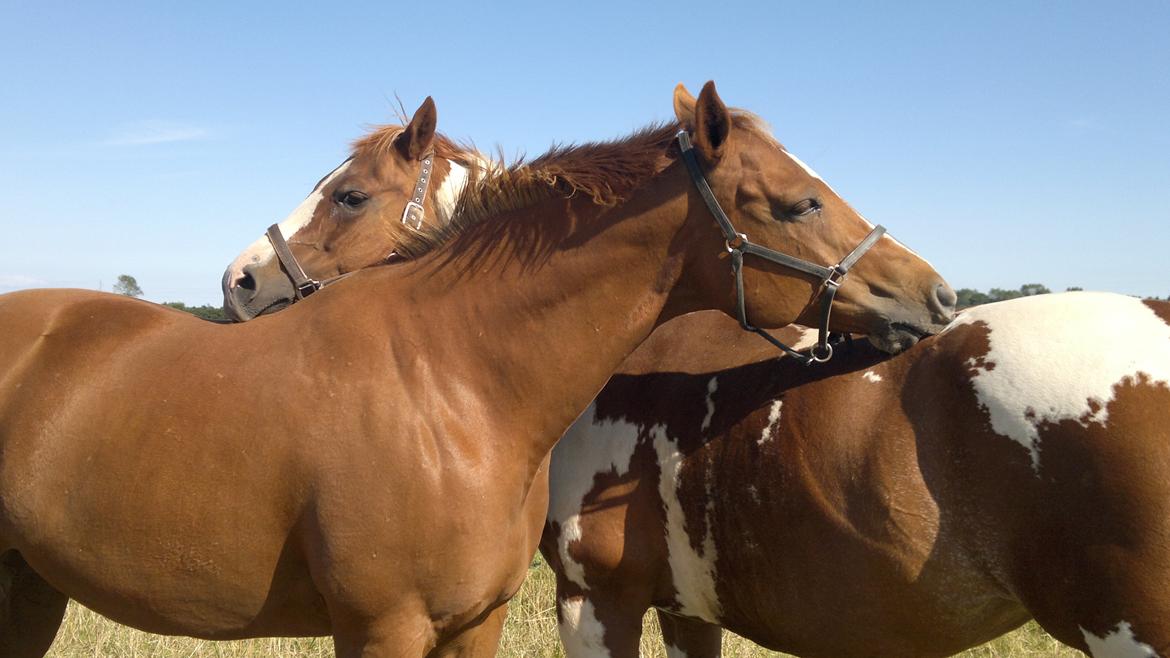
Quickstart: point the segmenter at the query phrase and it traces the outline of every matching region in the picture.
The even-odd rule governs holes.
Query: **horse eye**
[[[797,217],[801,217],[806,216],[822,209],[822,205],[817,199],[809,198],[801,201],[791,207],[789,211],[790,215]]]
[[[351,209],[356,209],[366,202],[370,198],[366,193],[356,191],[339,192],[335,197],[337,202]]]

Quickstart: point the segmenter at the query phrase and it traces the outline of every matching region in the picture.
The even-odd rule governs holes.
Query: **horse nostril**
[[[935,289],[934,296],[940,310],[949,314],[953,314],[958,300],[956,292],[951,287],[945,283],[940,283]]]
[[[249,271],[245,270],[242,277],[236,281],[236,286],[237,288],[255,292],[256,288],[256,280]]]

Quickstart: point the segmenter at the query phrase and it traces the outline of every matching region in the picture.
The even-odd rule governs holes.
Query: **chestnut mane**
[[[502,157],[479,180],[467,185],[458,201],[452,220],[446,225],[429,227],[426,232],[400,236],[401,242],[395,251],[409,258],[415,258],[431,251],[486,219],[525,208],[546,199],[578,197],[588,199],[597,207],[612,207],[626,201],[629,194],[663,170],[672,160],[671,146],[681,126],[677,121],[649,125],[623,138],[608,141],[577,144],[556,144],[545,153],[528,162],[523,156],[506,167]],[[386,153],[401,128],[382,127],[354,143],[354,155]],[[732,108],[733,126],[778,145],[761,119],[750,112]],[[436,134],[436,155],[458,159],[462,146]]]

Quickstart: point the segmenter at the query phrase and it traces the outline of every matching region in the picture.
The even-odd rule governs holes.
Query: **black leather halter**
[[[349,272],[322,280],[318,280],[308,277],[289,247],[277,223],[273,224],[266,230],[266,235],[295,291],[295,301],[301,300],[322,288],[348,276]],[[423,155],[419,173],[411,193],[411,199],[407,202],[401,217],[402,224],[413,230],[421,231],[425,215],[423,206],[433,169],[434,151],[429,151]],[[387,257],[388,261],[395,256],[393,252]]]
[[[693,148],[689,134],[684,130],[676,134],[682,157],[697,189],[724,234],[726,248],[731,255],[736,284],[738,321],[743,329],[757,333],[772,344],[795,358],[807,363],[828,361],[833,353],[828,328],[832,304],[837,292],[849,270],[887,231],[883,226],[877,226],[844,258],[834,266],[828,267],[793,257],[750,242],[746,234],[737,232],[715,197],[703,174]],[[742,270],[744,254],[751,254],[780,265],[822,278],[819,294],[821,301],[821,319],[817,344],[806,354],[783,344],[766,331],[750,324],[746,317],[745,298]]]

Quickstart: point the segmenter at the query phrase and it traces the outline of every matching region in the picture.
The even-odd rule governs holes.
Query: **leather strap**
[[[320,289],[353,273],[349,272],[321,281],[308,277],[290,249],[277,223],[266,230],[266,235],[294,288],[297,302]],[[401,220],[403,224],[416,231],[421,231],[425,215],[423,205],[433,171],[434,151],[429,149],[421,158],[420,170],[413,189],[411,198],[404,209]],[[401,258],[395,251],[386,257],[387,262]]]
[[[411,200],[407,202],[402,215],[402,223],[416,231],[421,231],[423,225],[424,213],[423,205],[428,189],[433,167],[434,153],[432,149],[423,155],[419,174],[412,192]]]
[[[266,234],[277,256],[290,279],[294,288],[297,301],[317,291],[321,286],[320,282],[307,276],[303,269],[292,253],[286,241],[278,224],[273,224],[267,229]]]
[[[790,355],[806,363],[828,361],[834,353],[828,330],[832,305],[838,290],[849,270],[887,231],[883,226],[877,226],[846,256],[834,266],[827,267],[797,258],[751,242],[745,234],[736,231],[730,219],[722,209],[703,174],[688,133],[683,129],[677,136],[683,160],[698,191],[725,237],[725,245],[731,256],[736,285],[737,318],[742,328],[758,334],[773,345]],[[806,355],[782,343],[766,331],[751,324],[747,319],[743,278],[743,258],[744,254],[751,254],[780,265],[822,278],[821,290],[818,294],[821,300],[820,325],[818,331],[818,343]]]

